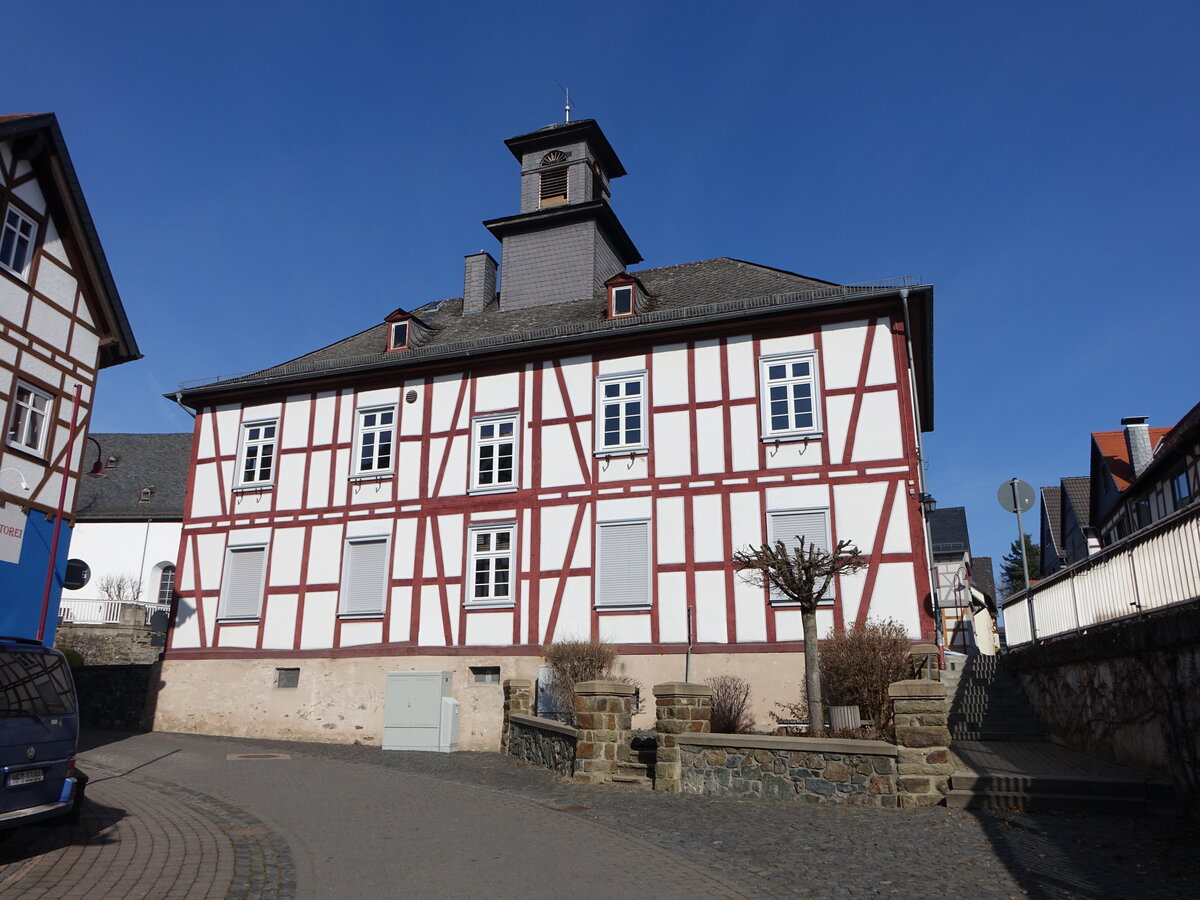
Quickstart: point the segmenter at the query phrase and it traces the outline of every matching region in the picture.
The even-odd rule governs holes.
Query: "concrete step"
[[[653,778],[653,763],[648,764],[639,760],[632,760],[630,761],[618,761],[617,766],[617,770],[618,774],[632,777]]]
[[[638,788],[649,790],[653,790],[653,781],[649,778],[644,776],[621,774],[619,773],[612,776],[612,782],[618,784],[623,784]]]

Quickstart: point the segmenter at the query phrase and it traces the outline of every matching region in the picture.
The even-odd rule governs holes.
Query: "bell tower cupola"
[[[611,182],[627,173],[596,121],[587,119],[547,127],[504,141],[521,166],[520,212],[516,215],[487,221],[483,223],[501,243],[500,309],[518,309],[588,298],[603,292],[606,281],[642,259],[610,206]]]

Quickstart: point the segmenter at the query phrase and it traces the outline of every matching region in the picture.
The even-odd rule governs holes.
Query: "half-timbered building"
[[[0,418],[4,429],[0,457],[0,633],[52,642],[62,586],[98,370],[141,357],[54,114],[0,116]]]
[[[179,558],[177,606],[163,666],[157,728],[370,742],[379,741],[387,671],[450,671],[461,708],[461,747],[494,747],[500,722],[500,678],[536,676],[545,643],[566,638],[602,638],[619,646],[624,672],[645,684],[731,673],[751,681],[761,722],[774,701],[797,700],[803,677],[800,610],[738,579],[729,562],[733,549],[767,539],[856,542],[872,561],[867,571],[840,580],[826,596],[819,618],[823,630],[872,617],[897,619],[915,639],[931,640],[928,549],[921,512],[920,434],[932,427],[931,287],[905,281],[846,286],[728,257],[634,271],[641,257],[610,205],[611,184],[625,170],[595,121],[549,126],[505,142],[520,165],[521,211],[483,223],[500,242],[500,264],[483,252],[466,257],[463,297],[381,314],[368,329],[283,365],[182,390],[181,400],[196,410],[189,491]]]

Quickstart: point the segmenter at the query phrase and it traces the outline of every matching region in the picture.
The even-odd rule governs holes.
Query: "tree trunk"
[[[802,610],[802,616],[806,688],[809,716],[809,735],[820,736],[824,731],[824,719],[821,692],[816,610]]]

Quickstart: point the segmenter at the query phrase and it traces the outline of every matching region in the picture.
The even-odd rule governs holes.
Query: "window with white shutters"
[[[824,509],[771,512],[767,513],[769,529],[769,540],[772,545],[781,540],[789,551],[795,550],[799,545],[799,536],[804,537],[806,549],[809,545],[815,545],[828,553],[830,546],[828,511]],[[789,602],[788,598],[772,593],[772,602]],[[833,584],[829,592],[820,599],[832,599]]]
[[[231,547],[227,552],[219,617],[223,619],[255,619],[261,615],[266,548],[262,546],[247,547]]]
[[[345,548],[340,613],[347,616],[366,615],[379,615],[384,613],[388,578],[388,541],[381,537],[373,537],[347,540]]]
[[[651,603],[650,523],[646,520],[637,522],[599,523],[597,529],[595,606],[600,607],[631,606],[645,606]]]

